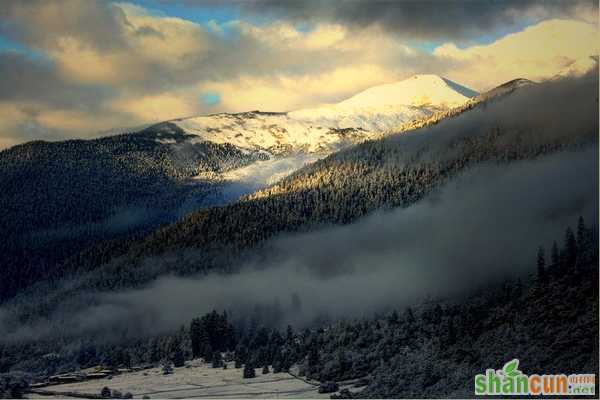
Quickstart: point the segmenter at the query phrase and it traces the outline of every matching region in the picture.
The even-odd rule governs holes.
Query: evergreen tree
[[[173,365],[177,368],[182,367],[185,365],[185,359],[183,351],[179,346],[175,351],[172,358]]]
[[[515,296],[516,298],[520,298],[522,296],[523,292],[523,284],[520,278],[517,278],[517,281],[515,285]]]
[[[590,242],[591,232],[586,228],[583,217],[580,216],[579,218],[577,230],[577,239],[576,237],[577,245],[577,265],[579,269],[590,262],[591,250],[589,244]]]
[[[288,324],[286,331],[286,343],[291,344],[293,343],[294,338],[294,334],[293,329],[290,324],[289,326]]]
[[[173,369],[171,364],[170,362],[165,360],[162,364],[162,371],[163,375],[168,375],[173,373]]]
[[[223,361],[222,356],[220,352],[214,352],[212,359],[212,367],[215,368],[222,368],[223,364]]]
[[[272,368],[273,366],[273,373],[280,373],[282,370],[282,357],[280,352],[278,351],[275,355],[273,361]]]
[[[393,310],[389,317],[388,318],[388,323],[391,325],[397,325],[400,321],[399,316],[397,310]]]
[[[551,253],[551,260],[553,269],[558,269],[560,264],[560,254],[557,242],[555,241],[554,241],[552,246]]]
[[[318,371],[320,364],[320,358],[318,350],[314,345],[310,350],[308,356],[308,373],[309,377],[313,376]]]
[[[243,364],[247,361],[248,355],[247,350],[245,346],[241,344],[240,344],[236,347],[234,359],[235,363],[235,368],[241,368]]]
[[[405,311],[405,321],[409,324],[414,324],[416,321],[414,314],[411,308],[410,307],[406,307],[408,308]]]
[[[265,364],[262,370],[262,373],[263,375],[268,374],[270,373],[269,366],[266,364]]]
[[[106,386],[102,388],[100,393],[101,397],[106,398],[110,398],[111,396],[111,390]]]
[[[247,361],[244,367],[243,374],[243,378],[246,379],[254,378],[256,376],[254,367],[250,361]]]
[[[586,238],[586,234],[587,230],[586,229],[584,220],[582,216],[580,216],[578,220],[577,233],[577,237],[576,239],[578,247],[583,247],[585,246]]]
[[[564,244],[565,258],[565,267],[569,270],[573,270],[575,267],[577,256],[577,248],[576,239],[574,233],[570,227],[566,229],[564,241],[566,243]]]
[[[202,356],[201,351],[201,343],[202,327],[201,322],[199,318],[194,318],[190,325],[190,336],[192,351],[192,358],[198,358]]]
[[[446,345],[452,345],[456,343],[456,331],[454,325],[454,321],[452,317],[450,317],[448,321],[447,335],[446,338]]]
[[[544,249],[542,246],[538,247],[537,258],[537,276],[540,281],[544,281],[546,276],[545,259],[545,253]]]

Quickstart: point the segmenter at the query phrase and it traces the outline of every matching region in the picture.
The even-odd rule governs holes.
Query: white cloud
[[[590,56],[598,54],[598,26],[579,21],[569,20],[549,20],[527,28],[522,31],[508,35],[488,45],[474,46],[462,49],[451,43],[438,47],[434,54],[439,57],[456,63],[461,66],[449,73],[449,77],[480,90],[485,90],[512,79],[521,77],[536,80],[548,79],[574,66],[579,66],[578,70],[585,69],[591,65]]]
[[[31,133],[25,134],[18,129],[28,123],[59,137],[85,136],[120,125],[132,126],[154,121],[207,112],[261,110],[283,111],[339,101],[371,86],[403,79],[417,73],[439,74],[481,91],[518,77],[544,79],[566,70],[582,70],[589,66],[589,55],[597,54],[598,26],[577,20],[549,20],[506,36],[490,44],[461,49],[452,43],[445,44],[430,54],[410,46],[396,34],[376,25],[360,28],[327,22],[318,23],[309,30],[300,29],[291,22],[274,21],[264,25],[254,25],[247,21],[211,22],[205,26],[186,20],[152,13],[142,7],[124,3],[100,3],[75,1],[68,3],[15,3],[11,17],[27,34],[23,36],[26,44],[48,56],[63,89],[55,96],[74,97],[59,103],[56,99],[31,97],[31,93],[45,93],[47,76],[31,77],[21,96],[3,96],[0,100],[9,99],[11,123],[0,124],[0,146],[31,139]],[[199,96],[206,91],[218,93],[222,102],[210,108],[199,101]],[[18,85],[12,85],[11,94],[19,90]]]

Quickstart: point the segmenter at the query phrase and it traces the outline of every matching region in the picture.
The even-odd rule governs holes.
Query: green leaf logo
[[[518,375],[521,373],[518,369],[519,360],[517,359],[513,359],[505,364],[502,370],[505,376],[509,377],[513,377]]]

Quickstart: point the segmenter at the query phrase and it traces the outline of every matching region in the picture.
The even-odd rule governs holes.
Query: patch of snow
[[[170,138],[159,138],[161,139],[156,139],[156,142],[162,144],[175,144],[178,142],[174,139]]]
[[[321,394],[317,392],[318,387],[307,383],[286,373],[270,373],[265,375],[261,373],[262,369],[256,369],[256,378],[246,379],[242,378],[243,370],[234,368],[233,363],[228,363],[228,369],[224,370],[220,368],[215,369],[197,359],[187,363],[186,367],[174,368],[174,374],[164,375],[159,367],[143,371],[125,373],[116,375],[110,380],[105,379],[89,380],[84,382],[55,385],[43,389],[59,392],[76,392],[82,394],[100,394],[101,389],[106,386],[113,390],[117,390],[124,394],[130,391],[136,399],[146,395],[152,398],[192,398],[196,397],[225,398],[329,398],[330,394]],[[33,394],[28,398],[41,398],[41,396]],[[46,399],[54,396],[43,396]]]
[[[343,148],[367,140],[378,139],[411,122],[466,103],[478,93],[449,80],[435,75],[417,75],[399,82],[372,87],[339,103],[315,108],[303,109],[285,113],[274,113],[254,111],[235,114],[223,113],[169,121],[194,136],[189,140],[193,143],[208,141],[220,144],[228,143],[242,150],[261,151],[269,155],[269,160],[255,162],[250,165],[220,174],[200,174],[195,180],[219,180],[223,182],[223,199],[234,199],[272,184],[307,164]]]
[[[198,136],[198,141],[209,141],[217,143],[229,143],[241,148],[266,150],[273,154],[300,152],[330,153],[350,144],[365,140],[378,138],[384,133],[412,120],[428,116],[437,111],[461,105],[478,93],[445,78],[434,75],[416,75],[406,80],[373,87],[337,104],[298,110],[287,113],[271,113],[251,112],[235,114],[219,114],[195,117],[171,121],[187,132]],[[351,136],[337,130],[354,129]]]
[[[418,106],[435,106],[454,107],[460,105],[478,93],[447,79],[434,75],[415,75],[405,80],[393,83],[376,86],[368,89],[336,105],[340,107],[367,108],[379,107],[393,105]]]
[[[235,200],[242,196],[249,194],[273,184],[299,169],[320,159],[324,155],[313,153],[300,153],[287,157],[274,157],[268,160],[262,161],[257,161],[245,167],[229,171],[219,177],[224,180],[221,192],[224,199],[228,201]]]
[[[273,157],[271,160],[257,161],[245,167],[229,171],[221,175],[222,179],[245,184],[260,186],[270,185],[287,176],[296,170],[321,158],[319,155],[311,153],[310,154],[303,153],[292,156],[280,158]]]

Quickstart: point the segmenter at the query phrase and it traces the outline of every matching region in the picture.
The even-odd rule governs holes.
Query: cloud
[[[597,55],[597,46],[589,40],[597,33],[597,27],[581,21],[596,10],[593,3],[579,2],[523,2],[511,2],[508,8],[497,2],[472,4],[470,8],[458,3],[445,3],[449,10],[439,13],[439,3],[345,1],[334,9],[325,2],[229,2],[219,7],[241,7],[243,19],[202,24],[153,12],[137,5],[102,1],[56,0],[23,2],[9,1],[0,3],[0,34],[26,48],[19,53],[0,52],[0,70],[5,78],[0,84],[0,115],[4,120],[0,125],[0,147],[29,140],[96,136],[98,132],[195,114],[256,109],[283,111],[339,101],[371,86],[403,79],[417,73],[439,74],[481,90],[517,77],[547,78],[566,68],[583,69],[590,55]],[[491,32],[492,28],[512,21],[541,20],[557,15],[568,16],[574,20],[544,22],[486,45],[466,47],[458,45],[461,37]],[[448,42],[432,53],[415,46],[416,42],[437,37]],[[453,26],[472,17],[473,21],[455,31],[435,18],[456,15]],[[219,93],[220,100],[216,105],[199,101],[202,93]],[[265,9],[271,16],[259,20],[253,15]],[[400,26],[405,26],[406,35],[399,35]],[[431,29],[421,29],[426,21]],[[202,7],[211,2],[197,2]]]
[[[433,55],[455,62],[459,67],[449,72],[449,77],[467,85],[483,89],[490,89],[500,81],[506,81],[519,77],[535,80],[544,79],[574,67],[573,72],[582,73],[596,66],[590,56],[598,56],[598,26],[579,21],[567,20],[549,20],[527,28],[521,32],[510,34],[489,45],[467,47],[462,49],[451,43],[438,47]]]
[[[232,311],[235,318],[250,315],[256,306],[268,308],[278,304],[279,315],[271,321],[281,326],[289,323],[302,326],[320,318],[349,318],[407,306],[428,296],[452,296],[505,277],[526,276],[534,272],[537,246],[541,244],[549,248],[553,240],[561,238],[566,226],[576,224],[579,214],[594,222],[598,215],[598,197],[597,150],[594,145],[581,152],[569,152],[506,165],[490,164],[465,173],[454,182],[420,203],[409,208],[377,213],[349,226],[328,228],[320,231],[275,239],[266,246],[267,251],[232,275],[210,274],[195,278],[162,277],[146,288],[97,296],[93,300],[85,296],[66,301],[65,309],[52,315],[51,321],[38,321],[32,326],[11,323],[8,310],[0,310],[0,326],[5,340],[39,338],[61,332],[66,335],[97,335],[108,339],[112,333],[118,338],[125,332],[140,336],[173,330],[197,316],[215,309]],[[302,307],[294,310],[290,301],[293,294],[299,295]],[[147,268],[161,260],[148,259]]]
[[[561,240],[565,227],[575,225],[582,214],[590,226],[598,221],[598,112],[597,99],[598,73],[579,78],[562,79],[523,89],[509,96],[423,130],[386,139],[392,145],[401,146],[405,155],[389,161],[395,163],[435,160],[442,163],[460,137],[485,136],[489,129],[500,127],[505,133],[497,143],[510,152],[518,141],[523,144],[580,143],[558,152],[520,161],[483,163],[466,171],[419,202],[409,207],[377,212],[350,225],[327,227],[308,233],[276,237],[232,267],[237,273],[204,275],[193,278],[162,277],[146,287],[118,293],[99,294],[82,291],[76,296],[51,291],[23,304],[0,308],[0,331],[5,339],[37,337],[60,332],[66,335],[87,334],[105,336],[107,331],[120,335],[122,331],[148,334],[174,329],[196,316],[214,308],[233,310],[235,315],[246,315],[257,304],[267,307],[280,303],[282,315],[274,323],[302,325],[322,315],[350,317],[409,304],[427,295],[448,296],[506,277],[525,276],[535,272],[535,257],[538,244],[549,248],[553,240]],[[200,250],[187,249],[146,259],[138,270],[150,274],[160,270],[164,263],[174,265],[194,261],[203,256]],[[41,320],[31,319],[31,325],[18,325],[19,307],[55,311]],[[294,311],[289,300],[294,292],[300,296],[303,308]],[[64,283],[67,288],[78,287],[78,277]],[[60,297],[58,309],[47,306]],[[595,138],[588,143],[582,138]]]
[[[597,23],[598,3],[590,0],[577,1],[543,0],[511,0],[497,1],[489,0],[465,2],[461,1],[410,0],[400,1],[376,0],[357,0],[334,3],[324,0],[279,1],[275,0],[259,0],[250,2],[234,2],[247,12],[262,15],[267,13],[274,17],[286,17],[295,21],[328,21],[361,28],[377,25],[388,31],[396,33],[405,38],[424,40],[454,40],[469,39],[498,30],[518,27],[525,19],[534,22],[555,17],[583,19]],[[211,2],[202,0],[188,2],[201,5]]]

